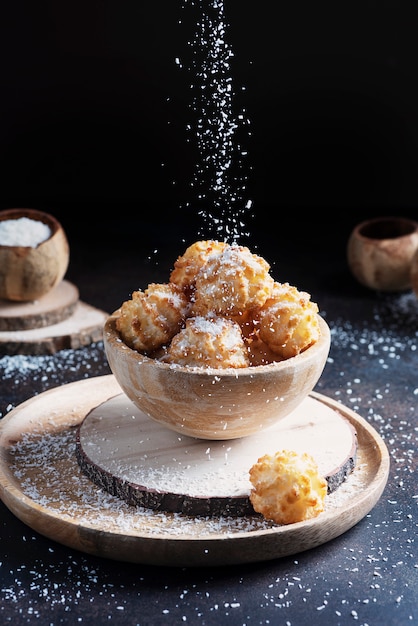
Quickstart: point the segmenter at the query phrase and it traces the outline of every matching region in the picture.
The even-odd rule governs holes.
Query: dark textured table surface
[[[400,626],[418,623],[417,482],[418,382],[418,301],[411,291],[388,294],[373,292],[357,284],[347,268],[343,243],[349,234],[343,227],[331,246],[321,228],[298,243],[287,236],[266,238],[263,245],[254,244],[270,263],[275,279],[290,283],[310,292],[331,328],[332,342],[329,358],[316,390],[346,405],[368,421],[383,438],[389,450],[391,465],[388,483],[377,505],[356,525],[341,536],[319,547],[280,559],[244,565],[209,568],[158,567],[107,560],[72,550],[31,530],[0,502],[0,623],[5,624],[123,624],[128,626],[152,624],[217,624],[225,622],[238,625],[284,624],[295,626],[309,623],[331,625],[346,624]],[[185,249],[187,242],[174,235],[155,249],[152,237],[147,241],[132,231],[127,240],[120,236],[121,226],[99,233],[95,239],[78,236],[77,225],[67,223],[72,253],[67,278],[79,287],[81,300],[110,313],[136,289],[152,281],[164,281],[177,255]],[[0,356],[0,414],[1,418],[17,405],[42,391],[74,381],[110,373],[101,342],[76,350],[65,350],[49,356]]]

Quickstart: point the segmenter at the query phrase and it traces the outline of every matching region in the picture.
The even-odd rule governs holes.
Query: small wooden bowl
[[[45,295],[60,283],[66,273],[69,262],[69,247],[66,235],[60,223],[50,214],[32,209],[18,208],[0,211],[0,221],[9,220],[17,220],[24,217],[33,220],[42,222],[48,226],[51,232],[50,237],[34,247],[28,246],[0,245],[0,299],[12,301],[26,302],[36,300]]]
[[[418,249],[418,223],[410,219],[399,217],[381,217],[362,222],[355,227],[349,237],[347,248],[347,256],[349,268],[356,279],[365,286],[378,291],[394,292],[406,290],[411,288],[411,264],[415,253]]]
[[[181,434],[201,439],[225,440],[248,436],[271,426],[294,410],[311,392],[322,374],[330,350],[330,330],[323,318],[319,316],[321,334],[319,340],[308,349],[296,356],[280,362],[239,369],[218,369],[192,368],[171,365],[148,357],[128,347],[121,338],[116,328],[116,320],[119,314],[119,309],[107,319],[104,326],[103,341],[109,365],[122,390],[132,402],[150,418]]]

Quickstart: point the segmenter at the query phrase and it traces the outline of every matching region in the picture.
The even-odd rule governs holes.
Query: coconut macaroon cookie
[[[269,273],[270,266],[264,258],[254,254],[245,246],[231,245],[226,247],[220,254],[210,257],[204,266],[196,276],[196,289],[192,311],[193,315],[204,315],[213,314],[231,317],[240,315],[252,308],[259,307],[263,305],[272,292],[275,281]]]
[[[300,453],[293,450],[281,450],[272,455],[268,454],[261,457],[250,469],[249,474],[252,487],[250,499],[255,511],[261,513],[266,519],[270,519],[279,524],[288,524],[306,520],[317,516],[325,509],[325,499],[328,491],[327,480],[318,471],[318,465],[312,456],[306,452]]]
[[[188,315],[189,301],[181,288],[172,283],[150,283],[145,291],[140,290],[133,292],[132,299],[126,301],[122,304],[117,322],[117,328],[128,346],[139,351],[153,351],[169,341],[179,331],[182,321]]]
[[[258,336],[274,354],[284,359],[294,356],[305,350],[319,338],[320,332],[318,317],[319,308],[317,304],[310,299],[310,295],[306,292],[299,291],[286,283],[282,285],[275,283],[272,295],[256,313],[256,325]]]
[[[174,267],[170,275],[170,282],[174,283],[186,290],[194,288],[196,278],[201,269],[204,267],[209,259],[221,253],[228,245],[224,242],[213,240],[202,240],[194,243],[187,248],[183,255],[179,256],[175,262]]]
[[[229,319],[220,317],[207,318],[199,316],[186,319],[185,327],[172,339],[164,360],[181,365],[217,368],[241,368],[250,366],[249,358],[240,327],[237,323]]]

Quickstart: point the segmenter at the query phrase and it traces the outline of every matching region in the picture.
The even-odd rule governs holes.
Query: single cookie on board
[[[257,462],[250,468],[250,479],[253,488],[250,494],[250,499],[255,511],[260,513],[266,518],[280,524],[286,524],[298,522],[313,518],[320,514],[324,509],[327,492],[327,480],[318,473],[318,466],[312,456],[307,453],[300,453],[290,450],[283,450],[273,455],[267,454],[259,458]]]

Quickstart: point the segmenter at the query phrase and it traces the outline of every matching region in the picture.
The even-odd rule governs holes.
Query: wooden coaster
[[[251,466],[262,456],[286,449],[310,453],[317,462],[320,473],[327,478],[329,494],[338,488],[355,467],[357,451],[357,434],[352,425],[337,411],[311,397],[304,400],[300,406],[274,426],[249,437],[225,441],[208,441],[178,434],[146,416],[123,393],[102,403],[87,414],[77,431],[76,456],[81,469],[95,484],[131,504],[164,511],[209,516],[255,514],[249,499],[251,486],[248,473]]]
[[[0,332],[0,355],[15,355],[19,354],[30,355],[38,355],[53,354],[60,350],[67,349],[76,349],[101,340],[103,336],[103,327],[108,314],[81,301],[78,301],[72,314],[61,322],[40,328],[16,331]]]
[[[54,325],[61,322],[69,317],[73,314],[79,299],[79,292],[77,287],[68,281],[64,280],[44,296],[35,301],[27,302],[17,302],[5,300],[0,300],[0,331],[14,331],[27,330]]]

